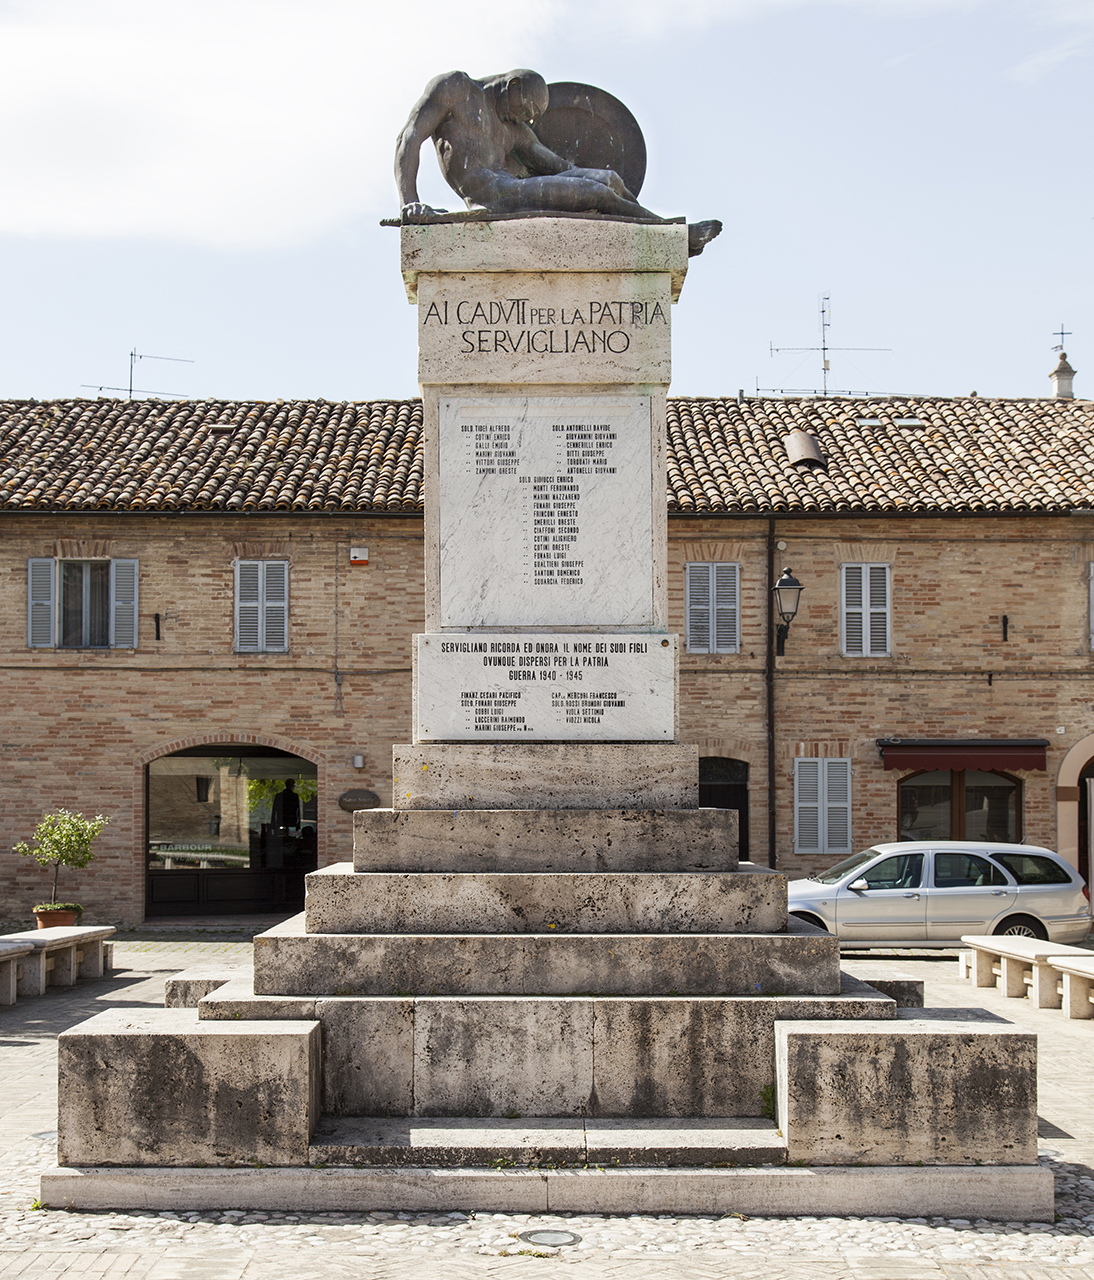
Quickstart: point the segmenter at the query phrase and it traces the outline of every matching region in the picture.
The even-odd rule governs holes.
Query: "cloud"
[[[1023,6],[1041,26],[1069,27],[1072,31],[1068,36],[1035,53],[1010,69],[1008,73],[1009,78],[1027,84],[1036,84],[1047,74],[1072,58],[1089,56],[1094,48],[1094,0],[1023,0]]]
[[[0,6],[0,233],[57,236],[146,236],[227,249],[273,247],[303,241],[368,210],[396,210],[391,166],[394,136],[430,74],[458,66],[478,75],[528,63],[551,24],[556,0],[506,10],[503,24],[491,0],[423,0],[394,5],[352,0],[71,0],[26,0]]]
[[[396,212],[391,153],[395,135],[429,75],[459,66],[475,76],[536,62],[542,50],[559,47],[577,22],[586,41],[604,38],[606,51],[617,49],[621,37],[647,41],[681,28],[696,31],[808,9],[834,8],[874,15],[998,8],[999,0],[674,0],[540,0],[536,5],[500,5],[491,0],[227,0],[0,0],[0,234],[49,237],[139,237],[227,250],[275,248],[304,243],[362,217]],[[1094,27],[1094,0],[1008,0],[1007,13],[1028,13],[1058,38],[1012,71],[1018,79],[1034,80],[1065,60],[1088,52]],[[422,199],[456,204],[424,156]]]

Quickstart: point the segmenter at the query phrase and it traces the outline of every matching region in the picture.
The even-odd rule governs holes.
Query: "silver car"
[[[1010,934],[1069,944],[1084,941],[1091,929],[1090,897],[1081,876],[1063,859],[1047,849],[1024,845],[975,842],[932,841],[879,844],[843,860],[824,873],[788,883],[789,911],[793,916],[838,935],[842,946],[900,945],[922,947],[954,947],[964,934]]]

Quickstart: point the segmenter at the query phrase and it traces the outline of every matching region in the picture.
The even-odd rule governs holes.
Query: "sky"
[[[822,389],[820,361],[819,346],[821,298],[830,298],[830,390],[872,394],[1048,396],[1061,325],[1079,396],[1094,396],[1094,164],[1094,0],[540,0],[533,6],[433,0],[0,0],[0,398],[73,398],[128,384],[131,351],[142,353],[134,371],[137,388],[198,398],[358,400],[416,395],[416,323],[399,275],[398,231],[378,224],[399,211],[391,168],[395,137],[428,79],[453,68],[481,77],[519,66],[609,90],[638,117],[650,156],[641,203],[665,215],[722,219],[725,230],[692,265],[673,319],[673,394],[709,395]],[[427,144],[422,153],[421,199],[456,209]]]

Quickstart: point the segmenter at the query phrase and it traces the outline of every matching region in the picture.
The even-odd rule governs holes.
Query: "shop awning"
[[[894,769],[949,770],[1045,770],[1048,739],[933,739],[881,738],[876,740],[886,770]]]

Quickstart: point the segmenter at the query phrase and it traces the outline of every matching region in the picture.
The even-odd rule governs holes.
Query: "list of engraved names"
[[[437,740],[653,740],[673,737],[675,641],[662,635],[578,634],[542,634],[519,636],[450,633],[418,636],[417,671],[418,737]]]
[[[650,479],[649,402],[646,398],[543,398],[441,403],[441,582],[442,626],[549,625],[646,625],[651,605],[649,504]]]

